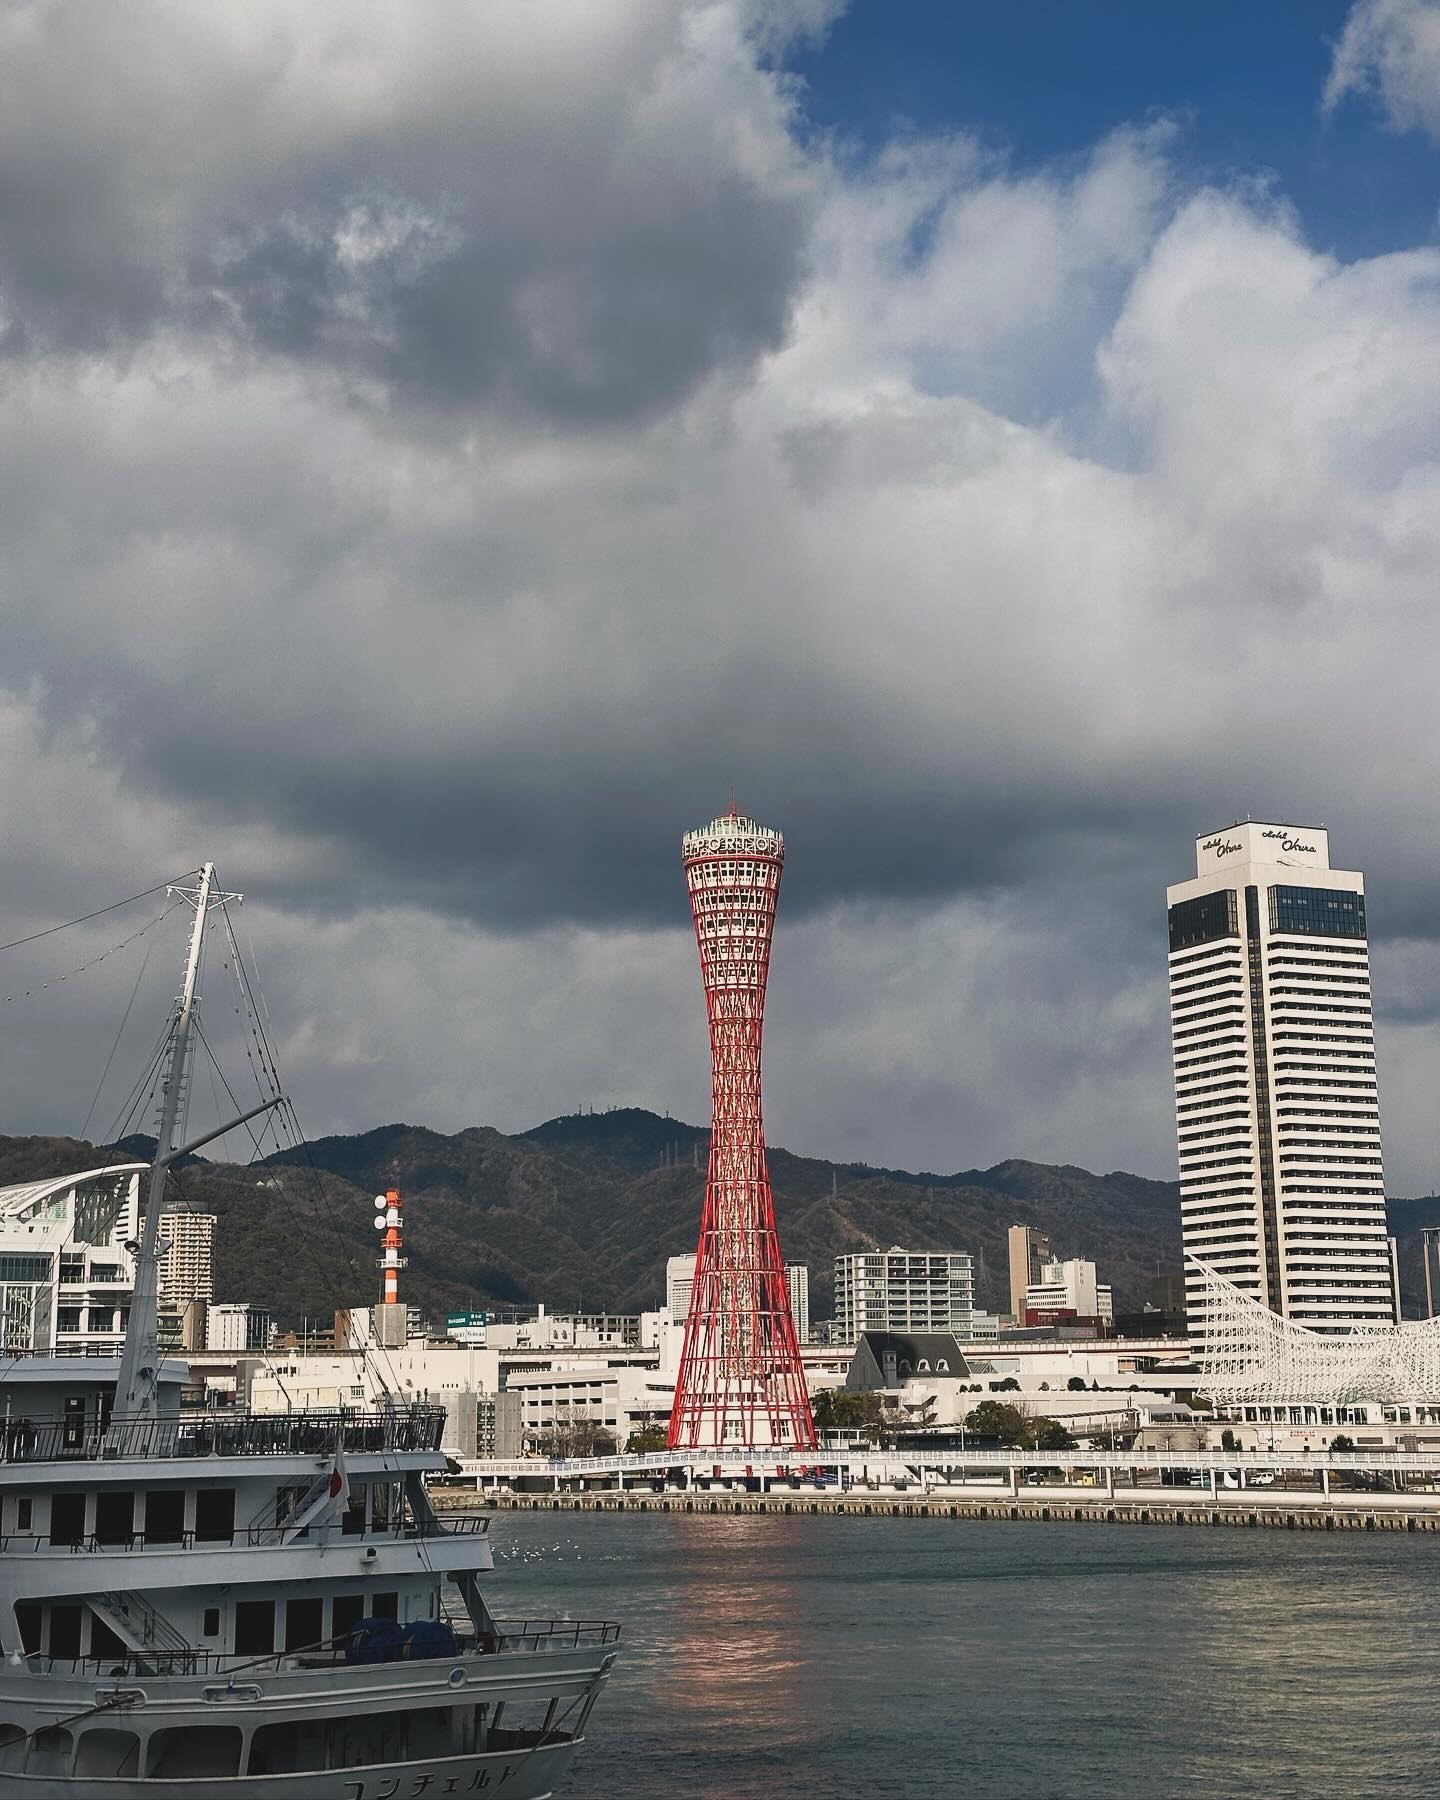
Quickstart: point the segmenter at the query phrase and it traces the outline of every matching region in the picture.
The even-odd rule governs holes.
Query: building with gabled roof
[[[845,1388],[851,1392],[871,1392],[897,1389],[912,1381],[970,1381],[972,1372],[954,1332],[904,1334],[866,1331],[860,1335],[846,1377]]]

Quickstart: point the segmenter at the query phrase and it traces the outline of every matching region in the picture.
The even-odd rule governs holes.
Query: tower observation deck
[[[761,1096],[761,1048],[771,939],[784,858],[783,837],[736,812],[731,812],[683,838],[683,856],[706,996],[712,1056],[712,1128],[699,1245],[668,1438],[669,1448],[815,1446],[816,1440],[775,1219],[765,1151]]]

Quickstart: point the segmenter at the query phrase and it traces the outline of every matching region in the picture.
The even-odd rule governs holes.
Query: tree
[[[1067,1381],[1067,1387],[1068,1391],[1075,1392],[1085,1391],[1086,1385],[1083,1377],[1073,1376]]]
[[[883,1400],[878,1393],[854,1393],[841,1389],[825,1389],[815,1395],[812,1410],[817,1433],[824,1433],[850,1430],[857,1431],[872,1428],[879,1424],[883,1411]]]
[[[992,1392],[1019,1391],[1021,1385],[1018,1379],[1013,1377],[1009,1377],[996,1382],[992,1382],[990,1386]]]
[[[1024,1442],[1027,1422],[1018,1408],[991,1399],[982,1402],[967,1415],[964,1428],[975,1437],[991,1440],[1003,1446],[1019,1446]]]
[[[628,1453],[643,1454],[664,1451],[667,1447],[667,1432],[663,1426],[652,1424],[632,1433],[626,1444],[626,1449]]]
[[[1354,1440],[1346,1434],[1340,1433],[1332,1438],[1330,1445],[1331,1451],[1344,1452],[1354,1451],[1355,1447]]]
[[[1234,1432],[1228,1426],[1221,1431],[1221,1448],[1228,1452],[1234,1452],[1238,1447],[1238,1442]]]
[[[1074,1448],[1075,1440],[1071,1433],[1058,1421],[1047,1417],[1040,1416],[1026,1421],[1023,1440],[1025,1447],[1040,1451],[1058,1451]]]
[[[615,1454],[616,1438],[602,1423],[583,1413],[562,1410],[557,1412],[553,1422],[537,1431],[532,1441],[536,1451],[552,1459],[597,1457]]]

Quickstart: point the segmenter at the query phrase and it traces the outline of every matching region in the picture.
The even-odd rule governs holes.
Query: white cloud
[[[1331,110],[1349,94],[1376,93],[1392,127],[1400,131],[1419,129],[1440,143],[1440,5],[1434,0],[1356,0],[1336,49],[1324,96],[1325,110]]]
[[[23,324],[0,397],[0,599],[11,640],[0,751],[13,910],[39,925],[210,854],[260,901],[252,922],[302,1109],[315,1130],[410,1119],[519,1125],[582,1100],[705,1108],[704,1048],[677,839],[730,789],[790,839],[768,1058],[773,1129],[798,1150],[946,1168],[1020,1155],[1169,1166],[1160,907],[1196,828],[1247,809],[1328,819],[1338,855],[1367,867],[1374,928],[1426,941],[1440,857],[1423,829],[1438,771],[1422,726],[1435,690],[1440,264],[1428,249],[1343,264],[1317,252],[1274,200],[1187,188],[1167,127],[1112,135],[1078,160],[1019,173],[962,137],[899,144],[869,162],[797,148],[787,82],[755,60],[763,10],[738,5],[585,7],[573,41],[532,10],[462,8],[445,54],[400,6],[345,34],[336,11],[167,10],[154,0],[91,129],[81,118],[104,62],[71,9],[13,9],[4,28],[37,94],[0,118],[0,149],[33,176],[65,145],[84,178],[49,265],[13,233],[0,310]],[[465,304],[502,292],[524,321],[527,405],[504,378],[427,404],[386,356],[411,327],[362,283],[388,270],[412,298],[436,260],[484,240],[496,261]],[[183,295],[187,253],[234,215],[240,236],[289,217],[288,254],[318,231],[341,272],[320,338],[265,336],[233,287],[215,315]],[[641,328],[642,380],[621,381],[636,316],[672,318],[671,255],[693,272],[700,239],[719,260],[720,308],[676,349]],[[33,1035],[11,1122],[71,1124],[61,1035]],[[1385,1114],[1395,1180],[1421,1180],[1430,1130],[1403,1079]],[[44,270],[118,331],[47,348]],[[213,119],[214,162],[140,179],[200,103]],[[90,252],[123,238],[117,289]],[[591,371],[613,403],[575,410]],[[144,53],[173,26],[175,69]],[[1407,1047],[1433,1028],[1407,1012]]]

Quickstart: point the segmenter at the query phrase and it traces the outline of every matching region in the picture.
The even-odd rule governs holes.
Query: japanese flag
[[[292,1537],[311,1527],[326,1527],[343,1518],[349,1504],[350,1486],[344,1457],[343,1426],[337,1435],[334,1460],[320,1487],[303,1510],[286,1524],[287,1537]]]
[[[338,1434],[334,1461],[329,1475],[326,1497],[325,1513],[328,1518],[343,1515],[349,1505],[350,1487],[344,1454],[342,1429]]]

